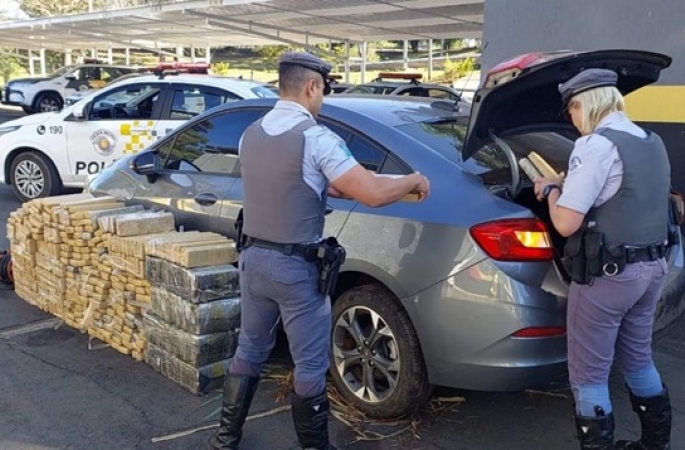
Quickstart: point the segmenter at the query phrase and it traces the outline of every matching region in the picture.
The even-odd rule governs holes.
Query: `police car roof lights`
[[[417,85],[424,76],[420,73],[401,73],[385,72],[381,72],[372,82],[380,82],[384,80],[392,79],[399,80],[410,80],[408,81]]]
[[[160,62],[154,68],[146,69],[163,79],[166,75],[175,75],[183,73],[190,74],[209,74],[210,64],[205,62],[192,63],[174,62]]]

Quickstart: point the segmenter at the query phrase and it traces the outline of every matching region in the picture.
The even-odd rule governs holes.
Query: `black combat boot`
[[[259,378],[227,374],[224,386],[223,402],[218,432],[210,439],[209,446],[210,450],[237,450],[240,441],[242,437],[242,431],[243,425],[248,414],[249,408],[259,382]]]
[[[299,444],[305,450],[336,450],[336,448],[329,443],[328,432],[328,415],[330,407],[326,391],[318,396],[305,398],[292,393],[292,416]]]
[[[641,438],[638,442],[630,441],[619,441],[616,445],[615,449],[626,450],[670,450],[671,420],[671,407],[669,394],[665,385],[663,391],[657,396],[645,398],[634,396],[629,390],[631,402],[633,410],[637,413],[640,419],[642,432]]]
[[[614,449],[614,420],[613,413],[606,415],[601,407],[595,406],[595,411],[596,417],[590,417],[575,415],[576,435],[580,442],[581,446],[581,450],[610,450]]]

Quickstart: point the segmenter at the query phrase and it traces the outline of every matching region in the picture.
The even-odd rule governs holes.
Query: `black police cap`
[[[282,65],[297,65],[317,72],[321,74],[325,83],[324,94],[328,95],[331,91],[329,75],[332,69],[332,65],[308,52],[284,52],[279,59],[279,67]]]
[[[592,68],[594,69],[587,69],[579,73],[564,83],[559,84],[558,89],[562,97],[563,104],[566,105],[573,96],[592,89],[609,86],[616,86],[618,76],[616,72],[606,69]]]

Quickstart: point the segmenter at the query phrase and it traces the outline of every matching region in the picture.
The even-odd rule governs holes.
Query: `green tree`
[[[444,64],[443,81],[448,82],[454,81],[470,73],[475,69],[475,63],[474,59],[470,58],[466,58],[455,61],[451,61],[449,57],[445,59]]]

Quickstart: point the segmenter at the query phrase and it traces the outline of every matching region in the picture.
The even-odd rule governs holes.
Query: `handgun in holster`
[[[245,238],[243,232],[243,209],[241,208],[238,215],[234,226],[237,232],[236,245],[236,249],[239,253],[243,249],[245,242]]]
[[[328,296],[335,292],[337,280],[340,269],[346,258],[346,253],[344,248],[338,243],[337,239],[333,237],[329,237],[324,241],[318,244],[317,253],[318,264],[320,270],[319,283],[319,290],[323,295]]]

